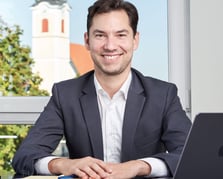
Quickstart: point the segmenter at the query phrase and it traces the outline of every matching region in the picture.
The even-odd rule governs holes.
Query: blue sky
[[[168,68],[167,35],[167,0],[128,0],[136,6],[139,12],[139,21],[138,30],[140,33],[140,43],[139,47],[135,53],[133,60],[132,66],[144,73],[146,75],[147,75],[164,80],[168,80]],[[24,31],[22,38],[22,44],[31,46],[32,29],[31,28],[31,9],[30,7],[34,4],[35,0],[0,0],[0,15],[4,21],[10,25],[14,24],[18,24]],[[67,0],[72,8],[70,16],[71,29],[70,30],[70,36],[71,42],[76,43],[83,44],[83,34],[86,30],[86,23],[87,9],[95,0],[85,0],[81,1],[71,0]]]

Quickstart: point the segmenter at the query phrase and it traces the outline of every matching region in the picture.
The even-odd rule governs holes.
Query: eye
[[[101,34],[97,34],[94,36],[98,37],[102,37],[104,35]]]
[[[126,34],[119,34],[119,36],[126,36]]]
[[[101,33],[96,33],[95,36],[97,39],[100,39],[105,37],[105,35]]]
[[[127,36],[127,34],[125,33],[119,33],[118,36],[119,38],[123,38]]]

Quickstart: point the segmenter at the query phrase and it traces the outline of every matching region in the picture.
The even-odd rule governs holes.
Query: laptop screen
[[[202,113],[196,116],[187,139],[183,152],[174,176],[174,179],[219,179],[223,179],[223,113]]]

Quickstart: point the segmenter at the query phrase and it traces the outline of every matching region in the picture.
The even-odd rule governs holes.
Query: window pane
[[[14,173],[14,171],[11,165],[12,160],[15,153],[20,144],[26,136],[29,130],[32,126],[33,125],[0,125],[0,172],[0,176],[7,175],[13,175]],[[68,151],[66,145],[66,143],[64,139],[63,138],[54,152],[53,154],[57,156],[69,157],[68,156]]]
[[[20,1],[9,0],[0,2],[0,11],[2,15],[2,21],[10,27],[17,23],[23,32],[20,36],[21,40],[21,44],[29,47],[31,51],[24,49],[29,56],[33,58],[34,65],[32,65],[33,73],[43,79],[42,83],[38,83],[40,79],[35,76],[34,82],[38,84],[39,88],[51,92],[52,84],[55,82],[78,76],[93,68],[93,65],[88,52],[84,46],[83,34],[86,30],[86,18],[88,6],[94,2],[93,0],[80,2],[74,1],[68,1],[69,5],[56,9],[49,6],[39,6],[38,0],[35,3],[28,0]],[[129,0],[135,4],[138,9],[140,18],[138,28],[140,35],[140,45],[135,53],[132,65],[144,74],[166,80],[168,79],[167,29],[167,0]],[[7,87],[7,94],[4,89],[0,89],[2,95],[47,95],[31,91],[33,80],[26,80],[25,75],[20,74],[20,78],[10,71],[10,73],[0,72],[1,77],[10,82]],[[41,28],[42,20],[47,17],[48,33],[43,33]],[[15,86],[16,80],[20,80],[21,86]],[[23,88],[24,93],[20,94],[18,88]],[[22,69],[14,65],[11,68]],[[55,13],[57,10],[57,19],[55,19]],[[28,69],[23,69],[23,73]],[[62,28],[64,32],[60,32]],[[13,56],[11,52],[9,56]],[[61,23],[63,21],[68,23]]]
[[[15,152],[22,141],[27,134],[28,130],[30,129],[30,125],[0,125],[0,168],[0,173],[1,175],[6,174],[13,174],[14,172],[11,165],[11,162]]]
[[[88,6],[92,4],[95,0],[83,1],[76,1],[68,0],[69,6],[64,6],[58,14],[58,19],[53,16],[55,8],[47,9],[48,5],[42,9],[34,1],[26,0],[21,1],[9,0],[5,1],[0,1],[0,30],[3,35],[0,39],[0,46],[8,46],[6,51],[0,51],[0,96],[49,96],[54,82],[60,81],[69,78],[74,78],[93,68],[93,64],[90,58],[89,52],[85,50],[84,43],[83,34],[86,30],[86,18]],[[140,33],[140,43],[139,47],[136,51],[133,60],[133,67],[147,75],[159,78],[164,80],[168,80],[167,29],[167,0],[129,0],[135,4],[139,11],[139,22],[138,29]],[[5,159],[0,161],[0,165],[5,167],[0,168],[0,172],[6,171],[11,172],[11,167],[7,168],[17,147],[25,136],[31,125],[16,125],[22,121],[26,120],[28,124],[32,124],[38,117],[33,117],[31,112],[22,110],[22,113],[14,111],[13,102],[6,102],[3,106],[9,106],[7,113],[0,107],[0,115],[4,117],[0,121],[5,121],[9,116],[10,122],[15,124],[15,125],[0,125],[0,134],[3,138],[0,138],[0,150],[3,151],[10,149],[10,155],[4,155],[0,152],[1,157]],[[55,152],[56,155],[67,156],[67,148],[63,139]],[[18,36],[10,43],[2,40],[5,36],[13,35],[9,33],[13,33]],[[47,23],[47,28],[42,29],[42,20],[46,15],[49,17]],[[24,104],[31,107],[38,99],[33,101],[24,98]],[[20,118],[13,121],[14,116]],[[8,113],[11,115],[5,116],[1,115]],[[42,34],[42,30],[48,32]],[[34,14],[38,11],[42,13]],[[20,113],[18,117],[16,112]],[[84,65],[81,61],[85,61]]]

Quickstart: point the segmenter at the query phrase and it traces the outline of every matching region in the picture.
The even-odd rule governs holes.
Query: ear
[[[89,50],[89,37],[87,32],[85,32],[84,35],[84,40],[86,49]]]
[[[134,49],[135,51],[138,47],[139,43],[139,32],[136,32],[136,34],[134,38]]]

